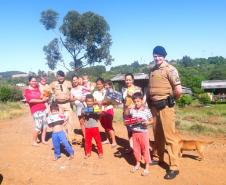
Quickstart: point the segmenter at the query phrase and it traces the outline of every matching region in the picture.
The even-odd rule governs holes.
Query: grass
[[[217,104],[206,106],[201,106],[197,104],[191,104],[193,105],[183,108],[176,108],[177,110],[177,120],[176,124],[179,129],[182,130],[190,132],[193,134],[197,134],[210,135],[214,136],[217,135],[221,135],[226,136],[226,104]]]
[[[186,107],[182,108],[180,108],[176,106],[176,127],[183,132],[187,132],[193,135],[205,135],[216,136],[218,135],[226,137],[226,104],[214,104],[207,106],[203,106],[199,105],[196,101],[194,103]],[[122,109],[120,108],[115,109],[115,114],[114,121],[117,122],[123,123],[122,114]]]
[[[26,112],[25,105],[19,102],[8,102],[6,103],[0,102],[0,120],[12,119],[21,115],[25,113]]]

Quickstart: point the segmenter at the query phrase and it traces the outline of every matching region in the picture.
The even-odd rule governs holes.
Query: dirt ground
[[[72,160],[68,160],[67,156],[63,154],[61,159],[57,161],[53,161],[53,152],[51,144],[51,139],[48,140],[49,145],[40,144],[40,148],[31,146],[31,140],[32,120],[31,115],[27,114],[23,116],[12,120],[0,122],[0,178],[3,178],[2,184],[5,185],[89,185],[144,185],[148,184],[159,185],[171,184],[184,185],[226,185],[226,138],[205,138],[203,139],[214,140],[213,144],[206,146],[205,153],[205,160],[200,162],[193,157],[198,155],[196,152],[186,152],[184,156],[180,160],[180,174],[176,179],[168,181],[162,179],[165,173],[164,169],[158,166],[150,166],[150,175],[145,177],[140,176],[142,170],[134,174],[129,173],[134,162],[133,155],[123,155],[124,148],[127,146],[126,131],[122,124],[115,123],[115,129],[118,137],[117,139],[119,146],[113,149],[108,145],[103,145],[104,153],[104,159],[98,159],[95,148],[91,156],[88,160],[83,159],[84,151],[81,145],[73,145],[75,152],[75,158]]]

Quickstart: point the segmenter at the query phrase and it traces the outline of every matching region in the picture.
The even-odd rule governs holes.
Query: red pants
[[[91,154],[92,144],[92,139],[93,137],[95,141],[97,146],[99,156],[101,154],[103,154],[102,144],[101,143],[101,139],[98,127],[94,127],[92,128],[85,128],[85,153],[86,155],[90,155]]]
[[[112,130],[114,130],[113,127],[113,118],[114,114],[113,107],[112,109],[108,109],[108,110],[103,112],[103,114],[100,119],[100,122],[102,126],[105,130],[105,131],[109,131],[108,132]]]
[[[141,161],[141,155],[143,156],[145,163],[150,163],[150,157],[149,144],[149,140],[148,133],[144,132],[133,132],[132,136],[133,142],[133,148],[134,154],[136,161]]]

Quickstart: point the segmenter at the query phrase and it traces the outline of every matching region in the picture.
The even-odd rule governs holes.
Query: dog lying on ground
[[[182,156],[183,151],[194,151],[196,150],[200,156],[199,160],[204,160],[204,151],[205,145],[213,143],[213,141],[208,141],[192,140],[187,140],[181,139],[179,142],[179,157],[183,157]]]

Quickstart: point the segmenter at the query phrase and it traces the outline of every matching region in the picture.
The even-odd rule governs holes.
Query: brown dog
[[[207,141],[191,140],[187,140],[181,139],[179,142],[179,157],[183,157],[182,156],[183,151],[192,151],[196,150],[199,153],[200,157],[199,159],[202,160],[204,160],[204,149],[206,144],[210,144],[214,142],[212,141]]]

